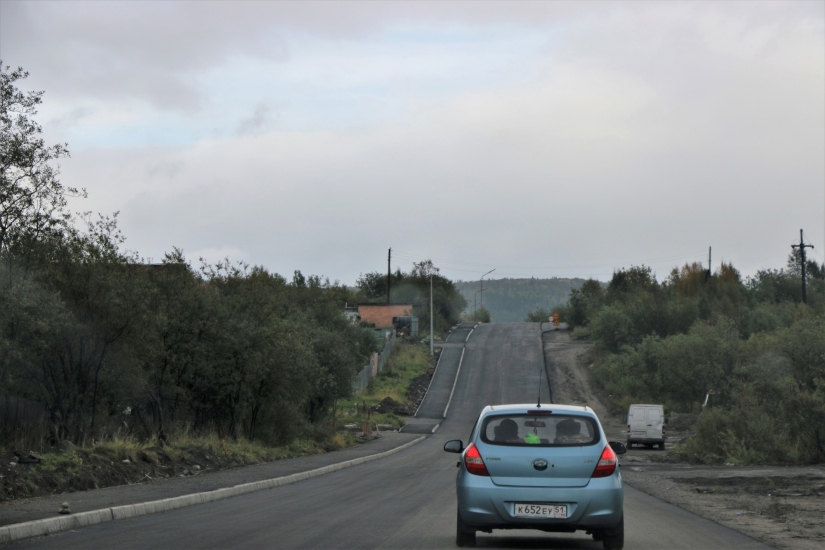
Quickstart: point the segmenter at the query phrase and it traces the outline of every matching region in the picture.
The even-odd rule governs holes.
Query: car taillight
[[[627,426],[627,432],[630,433],[631,431],[631,426],[629,423]]]
[[[490,476],[477,448],[474,444],[471,443],[466,450],[464,456],[464,461],[465,467],[469,473],[481,476]]]
[[[594,478],[606,477],[610,476],[615,472],[617,464],[617,458],[614,452],[610,446],[606,446],[603,451],[596,467],[591,477]]]

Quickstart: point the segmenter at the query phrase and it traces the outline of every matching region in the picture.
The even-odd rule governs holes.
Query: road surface
[[[276,489],[174,511],[108,523],[17,543],[13,546],[29,548],[206,548],[455,548],[455,502],[454,483],[457,455],[443,452],[442,447],[446,440],[466,438],[483,405],[513,402],[532,402],[540,396],[545,403],[549,398],[546,375],[539,381],[543,363],[541,337],[538,323],[479,324],[463,348],[457,347],[444,356],[439,369],[458,373],[457,382],[445,391],[445,380],[439,381],[439,408],[445,395],[453,394],[447,417],[430,438],[391,457]],[[753,539],[626,486],[625,503],[626,549],[696,548],[768,548]],[[477,547],[516,548],[601,548],[601,544],[582,534],[549,534],[537,531],[495,531],[491,534],[478,533]],[[435,405],[428,406],[427,416],[438,416]]]

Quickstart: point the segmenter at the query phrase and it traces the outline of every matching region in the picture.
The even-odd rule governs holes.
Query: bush
[[[542,308],[536,308],[535,310],[527,314],[524,320],[526,322],[531,322],[544,323],[548,322],[552,313]]]
[[[491,322],[491,315],[489,311],[485,307],[479,308],[467,317],[468,321],[472,322],[489,323]]]

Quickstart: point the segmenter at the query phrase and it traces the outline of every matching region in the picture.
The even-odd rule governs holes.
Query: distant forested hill
[[[504,279],[484,280],[483,305],[490,311],[493,322],[514,322],[523,321],[528,313],[540,307],[549,310],[553,307],[566,302],[572,289],[579,289],[585,280],[577,278],[571,279],[563,278],[541,279],[532,278],[528,279]],[[480,289],[479,281],[457,281],[455,284],[460,293],[466,298],[469,304],[467,311],[472,312],[475,304],[480,296],[474,293]]]

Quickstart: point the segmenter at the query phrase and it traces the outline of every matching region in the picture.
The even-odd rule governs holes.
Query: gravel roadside
[[[631,486],[694,513],[751,536],[762,542],[781,549],[825,549],[825,467],[694,467],[684,464],[650,464],[626,462],[622,466],[623,480]]]

